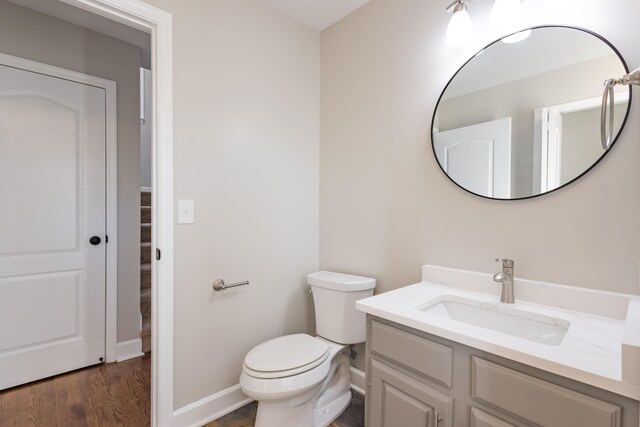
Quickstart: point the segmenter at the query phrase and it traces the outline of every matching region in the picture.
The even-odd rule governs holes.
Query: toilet
[[[286,335],[265,342],[252,349],[245,357],[239,383],[244,393],[259,402],[255,427],[326,427],[339,416],[351,401],[350,380],[350,366],[348,345],[365,342],[365,314],[355,309],[355,301],[371,296],[375,287],[375,279],[332,272],[321,271],[307,275],[307,282],[310,286],[313,294],[316,317],[316,337],[305,334]]]

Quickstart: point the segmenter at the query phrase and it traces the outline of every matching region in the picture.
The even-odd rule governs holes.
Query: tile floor
[[[257,403],[253,402],[203,427],[253,427],[254,425],[257,407]],[[364,427],[364,397],[356,393],[351,393],[353,394],[351,403],[338,419],[332,423],[329,427]]]

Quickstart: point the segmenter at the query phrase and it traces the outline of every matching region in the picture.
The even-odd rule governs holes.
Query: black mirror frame
[[[432,118],[430,131],[431,135],[431,146],[435,160],[443,173],[452,183],[466,192],[475,196],[490,200],[501,201],[514,201],[530,199],[550,194],[567,186],[575,182],[592,170],[598,164],[602,161],[617,142],[625,127],[628,119],[632,103],[633,90],[629,85],[629,100],[625,115],[620,128],[608,149],[588,168],[570,181],[544,193],[534,194],[530,196],[514,198],[495,198],[475,193],[462,186],[455,181],[447,174],[439,160],[436,153],[433,137],[433,132],[437,111],[443,96],[452,82],[465,66],[473,60],[478,53],[501,41],[505,38],[523,31],[547,28],[563,28],[576,30],[584,32],[597,38],[606,43],[619,58],[627,74],[630,71],[626,62],[621,54],[615,46],[605,38],[597,33],[580,27],[565,25],[540,25],[522,29],[522,30],[506,35],[488,44],[473,55],[453,74],[443,89],[439,97],[435,106]]]

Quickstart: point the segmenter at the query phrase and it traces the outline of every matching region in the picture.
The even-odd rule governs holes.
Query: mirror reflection
[[[597,35],[580,29],[564,27],[540,27],[533,29],[531,36],[518,43],[495,42],[477,54],[455,74],[441,95],[434,116],[432,130],[433,149],[441,168],[457,185],[480,196],[499,199],[521,199],[546,193],[568,184],[586,172],[606,154],[600,142],[600,119],[603,85],[607,79],[628,73],[626,66],[614,48]],[[625,122],[628,110],[630,88],[621,85],[615,89],[616,112],[613,135],[617,138]]]

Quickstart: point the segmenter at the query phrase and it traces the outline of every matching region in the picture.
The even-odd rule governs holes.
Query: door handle
[[[92,236],[89,240],[89,242],[90,244],[95,246],[100,244],[101,242],[101,238],[98,236]]]

